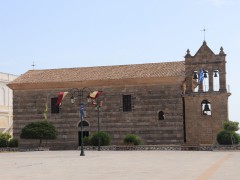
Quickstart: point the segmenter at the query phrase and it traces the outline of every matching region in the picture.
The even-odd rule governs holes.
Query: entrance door
[[[86,137],[90,136],[89,135],[89,131],[83,131],[83,138]],[[79,146],[81,146],[81,131],[78,132]]]

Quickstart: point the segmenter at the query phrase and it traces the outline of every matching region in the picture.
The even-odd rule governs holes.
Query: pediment
[[[196,57],[197,56],[211,56],[215,55],[213,51],[208,47],[206,41],[204,41],[202,45],[199,49],[194,56]]]

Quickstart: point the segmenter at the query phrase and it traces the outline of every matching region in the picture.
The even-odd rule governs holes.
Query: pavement
[[[240,180],[240,152],[228,151],[223,152],[221,151],[85,151],[85,156],[79,156],[80,152],[78,151],[36,151],[34,152],[4,152],[0,153],[0,180],[76,180],[96,180],[169,180],[205,180],[209,179],[214,180]]]

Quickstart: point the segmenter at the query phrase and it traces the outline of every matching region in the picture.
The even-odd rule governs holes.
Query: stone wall
[[[139,135],[143,140],[145,145],[175,144],[179,144],[183,143],[183,113],[181,93],[181,83],[171,83],[173,84],[151,85],[139,86],[135,85],[129,86],[101,87],[91,87],[92,90],[103,90],[104,94],[100,97],[104,104],[100,113],[100,127],[101,131],[106,131],[110,133],[112,138],[112,144],[117,145],[122,145],[124,136],[130,133]],[[80,121],[79,112],[79,105],[70,103],[70,95],[68,94],[63,101],[61,107],[59,114],[51,114],[51,98],[57,97],[59,91],[68,91],[68,89],[57,89],[51,90],[45,89],[43,90],[14,90],[14,100],[13,104],[14,108],[14,137],[19,138],[22,128],[27,124],[34,121],[43,120],[44,118],[43,114],[46,102],[48,105],[48,120],[54,124],[58,132],[58,136],[56,140],[50,140],[46,142],[42,144],[49,147],[52,149],[76,149],[79,145],[79,139],[78,134],[80,130],[78,126]],[[91,125],[86,130],[88,130],[90,134],[97,131],[97,112],[93,106],[86,107],[86,115],[85,120]],[[132,95],[132,112],[123,112],[122,105],[122,95]],[[19,139],[19,147],[38,147],[38,140],[25,140]],[[165,114],[165,120],[159,120],[158,115],[159,111],[163,111]]]

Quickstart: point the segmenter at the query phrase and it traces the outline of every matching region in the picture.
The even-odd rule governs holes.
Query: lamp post
[[[99,113],[101,109],[102,103],[102,101],[99,102],[98,98],[96,104],[97,115],[98,129],[98,151],[102,150],[101,149],[100,147],[101,141],[99,131],[100,133],[100,122]]]
[[[98,134],[100,131],[99,115],[100,107],[102,106],[102,102],[101,100],[99,104],[98,98],[102,93],[102,91],[97,91],[91,92],[91,90],[89,88],[85,87],[81,89],[76,88],[69,90],[69,91],[71,95],[71,103],[74,104],[75,102],[75,98],[79,98],[80,99],[80,103],[79,110],[80,114],[81,132],[81,151],[80,156],[85,156],[84,152],[83,141],[83,128],[84,112],[85,106],[90,103],[91,103],[94,105],[96,105],[98,112]],[[83,101],[84,93],[87,93],[86,97],[87,101],[84,105]],[[98,137],[98,151],[100,151],[100,137]]]
[[[84,113],[85,105],[87,105],[90,101],[91,103],[91,99],[89,99],[90,89],[86,87],[85,87],[81,89],[76,88],[72,89],[69,91],[71,94],[71,103],[74,104],[75,102],[75,98],[79,98],[80,100],[79,110],[80,114],[81,131],[81,140],[80,145],[81,143],[81,149],[80,147],[81,151],[80,156],[85,156],[83,144],[83,127]],[[85,93],[88,93],[86,97],[87,101],[84,105],[83,100],[83,98]]]

